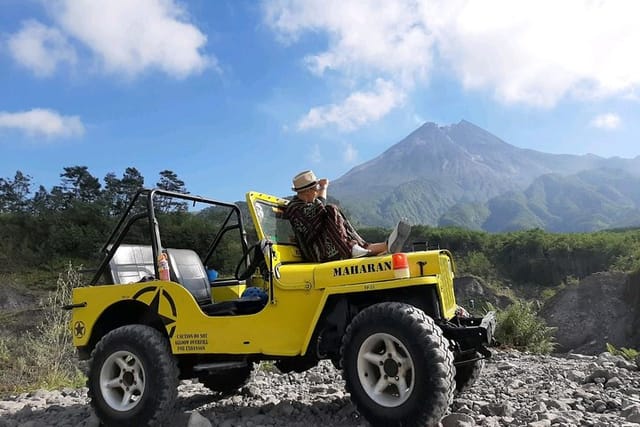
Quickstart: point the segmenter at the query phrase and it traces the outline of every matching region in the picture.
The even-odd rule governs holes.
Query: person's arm
[[[319,189],[318,196],[316,197],[322,198],[326,201],[327,195],[327,189],[329,184],[329,180],[325,178],[321,178],[323,179],[318,180]]]

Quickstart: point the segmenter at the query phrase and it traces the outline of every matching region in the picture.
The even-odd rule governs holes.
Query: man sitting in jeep
[[[297,193],[287,206],[284,217],[290,220],[297,242],[305,259],[316,262],[322,262],[373,255],[377,255],[387,252],[397,252],[401,249],[410,232],[410,225],[403,221],[399,222],[389,237],[386,242],[368,243],[361,238],[336,205],[326,204],[327,190],[329,182],[326,178],[318,180],[311,169],[300,173],[294,177],[292,190]]]

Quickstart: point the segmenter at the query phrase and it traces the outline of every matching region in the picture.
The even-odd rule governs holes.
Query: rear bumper
[[[482,354],[486,357],[490,357],[491,353],[486,347],[493,345],[496,325],[496,316],[494,311],[488,313],[483,317],[456,317],[450,321],[439,325],[443,331],[445,337],[455,342],[461,352],[474,350]]]

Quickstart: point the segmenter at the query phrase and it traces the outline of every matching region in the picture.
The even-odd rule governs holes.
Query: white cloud
[[[405,98],[404,92],[392,83],[379,79],[376,83],[373,91],[365,92],[355,92],[351,94],[341,103],[312,108],[298,123],[298,130],[304,130],[333,125],[344,131],[352,131],[370,122],[378,120],[403,102]]]
[[[640,3],[632,1],[584,1],[580,0],[520,2],[485,0],[487,1],[429,2],[423,8],[424,21],[436,38],[439,52],[447,60],[466,88],[491,90],[499,100],[508,103],[521,103],[550,108],[565,96],[580,98],[627,95],[640,85],[640,59],[634,53],[640,40],[640,29],[635,18],[640,12]]]
[[[206,36],[196,27],[188,22],[188,18],[184,10],[173,0],[138,0],[134,2],[127,0],[113,0],[97,4],[94,0],[63,0],[55,9],[55,15],[59,24],[68,33],[80,41],[101,59],[107,70],[134,76],[148,68],[158,68],[170,75],[180,78],[200,72],[210,65],[215,65],[214,60],[205,56],[200,52],[207,40]]]
[[[44,109],[33,109],[28,111],[12,113],[0,111],[0,128],[21,130],[31,136],[43,136],[52,138],[57,137],[67,137],[80,136],[84,134],[84,126],[78,116],[64,116],[55,111]]]
[[[12,35],[8,39],[8,47],[11,54],[19,64],[29,69],[36,75],[41,77],[53,75],[59,63],[67,62],[73,65],[76,61],[76,52],[70,44],[64,34],[57,29],[48,27],[34,20],[30,20],[24,22],[20,31]]]
[[[305,59],[311,71],[321,74],[328,70],[335,70],[353,75],[368,75],[372,70],[411,79],[417,76],[424,76],[430,64],[432,39],[416,11],[414,2],[367,2],[356,0],[280,0],[266,3],[265,11],[267,24],[272,27],[284,40],[295,41],[299,36],[308,31],[317,31],[326,33],[329,39],[329,47],[326,51],[308,55]]]
[[[265,20],[280,40],[293,44],[309,33],[327,37],[325,48],[302,57],[311,72],[322,77],[331,71],[350,84],[340,89],[352,91],[369,85],[376,79],[382,78],[408,93],[418,85],[426,85],[435,67],[459,80],[466,89],[490,92],[498,100],[506,104],[517,103],[550,109],[563,98],[632,97],[640,86],[640,56],[635,53],[640,42],[640,26],[636,23],[640,12],[640,3],[633,0],[605,1],[566,0],[561,2],[550,0],[515,2],[504,0],[407,0],[391,2],[369,2],[358,0],[275,0],[265,4]],[[315,111],[328,114],[328,107],[315,107],[300,123],[324,125],[341,125],[339,120],[314,120]],[[350,129],[368,122],[363,120],[341,128]],[[344,104],[351,97],[346,94]]]
[[[620,117],[616,114],[612,113],[602,114],[597,116],[590,122],[591,126],[596,127],[601,129],[612,130],[617,129],[621,125],[621,121]]]
[[[332,125],[343,131],[352,131],[366,124],[379,119],[404,102],[407,87],[411,87],[416,79],[425,79],[431,63],[431,53],[432,38],[422,24],[413,4],[405,2],[372,2],[333,0],[317,0],[307,1],[281,0],[265,4],[265,18],[267,23],[283,41],[294,42],[304,33],[310,31],[325,32],[329,40],[329,46],[326,51],[309,54],[304,59],[309,71],[320,76],[328,72],[337,72],[347,77],[358,89],[349,88],[350,93],[345,95],[343,100],[334,104],[314,107],[298,123],[298,129],[302,130]],[[362,90],[373,85],[373,90]]]
[[[61,61],[75,62],[75,52],[88,52],[91,60],[96,60],[101,67],[108,72],[133,77],[149,69],[157,69],[173,77],[182,78],[199,73],[208,68],[217,69],[216,58],[202,53],[208,38],[191,22],[185,10],[174,0],[111,0],[107,2],[90,0],[58,0],[46,4],[52,15],[55,26],[48,28],[40,24],[26,23],[22,31],[11,36],[12,44],[11,50],[15,59],[41,75],[50,75]],[[75,45],[74,51],[70,43]]]

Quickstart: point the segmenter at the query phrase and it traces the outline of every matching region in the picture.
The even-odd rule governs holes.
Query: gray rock
[[[518,379],[516,379],[509,383],[508,387],[511,389],[518,389],[524,386],[525,384],[524,382]]]
[[[491,426],[533,426],[574,427],[583,425],[596,427],[625,426],[630,427],[640,423],[640,371],[627,369],[607,356],[599,357],[542,356],[508,351],[496,351],[494,357],[487,361],[483,373],[471,390],[455,396],[451,411],[441,422],[442,427]],[[205,426],[228,427],[242,426],[251,427],[283,426],[300,427],[363,427],[368,425],[351,402],[340,373],[328,362],[324,362],[304,373],[283,374],[256,370],[247,386],[233,396],[223,397],[209,391],[198,382],[182,381],[179,387],[180,417],[171,425],[186,427],[192,417]],[[67,427],[98,427],[99,422],[89,409],[86,388],[56,391],[41,390],[0,399],[0,427],[17,427],[26,423],[26,427],[52,426]]]
[[[39,420],[29,420],[31,421],[27,421],[18,425],[18,427],[48,427],[47,424]]]
[[[541,420],[528,423],[527,426],[528,427],[550,427],[551,425],[551,421],[546,419],[545,420]]]
[[[601,379],[605,381],[613,377],[614,375],[609,369],[605,369],[601,368],[595,370],[586,378],[586,382],[599,382],[595,380]]]
[[[193,411],[190,416],[187,423],[187,427],[212,427],[212,423],[206,418],[201,415],[198,411]]]
[[[622,385],[622,381],[617,377],[613,377],[608,380],[607,380],[605,384],[605,388],[618,388]]]
[[[586,375],[583,371],[573,369],[566,372],[565,375],[567,379],[576,383],[580,384],[584,382],[587,376]]]
[[[545,403],[543,402],[538,402],[531,408],[533,412],[540,413],[546,413],[547,411],[547,407]]]
[[[498,364],[496,368],[500,371],[509,370],[510,370],[516,367],[514,364],[506,362],[501,362],[503,363]]]
[[[602,413],[607,409],[607,406],[605,402],[601,400],[597,400],[593,403],[592,408],[593,412]]]
[[[441,421],[442,427],[473,427],[475,424],[474,418],[466,414],[458,413],[453,413],[444,417]]]
[[[575,353],[567,353],[565,357],[568,359],[578,360],[585,361],[590,361],[595,359],[595,357],[593,356]]]
[[[638,368],[635,363],[625,359],[621,359],[623,360],[619,360],[616,364],[616,367],[632,371],[634,371],[638,370]]]
[[[6,412],[10,414],[13,414],[19,411],[25,407],[25,402],[17,401],[0,401],[0,411]]]
[[[571,409],[570,405],[566,402],[559,399],[545,399],[544,402],[547,406],[549,408],[551,408],[562,411],[567,411],[571,410]]]
[[[622,410],[620,414],[623,418],[630,422],[640,423],[640,407],[639,403],[634,405],[628,406],[623,409]]]
[[[513,406],[509,403],[490,403],[482,408],[482,414],[489,416],[509,416],[513,415],[514,411]]]

